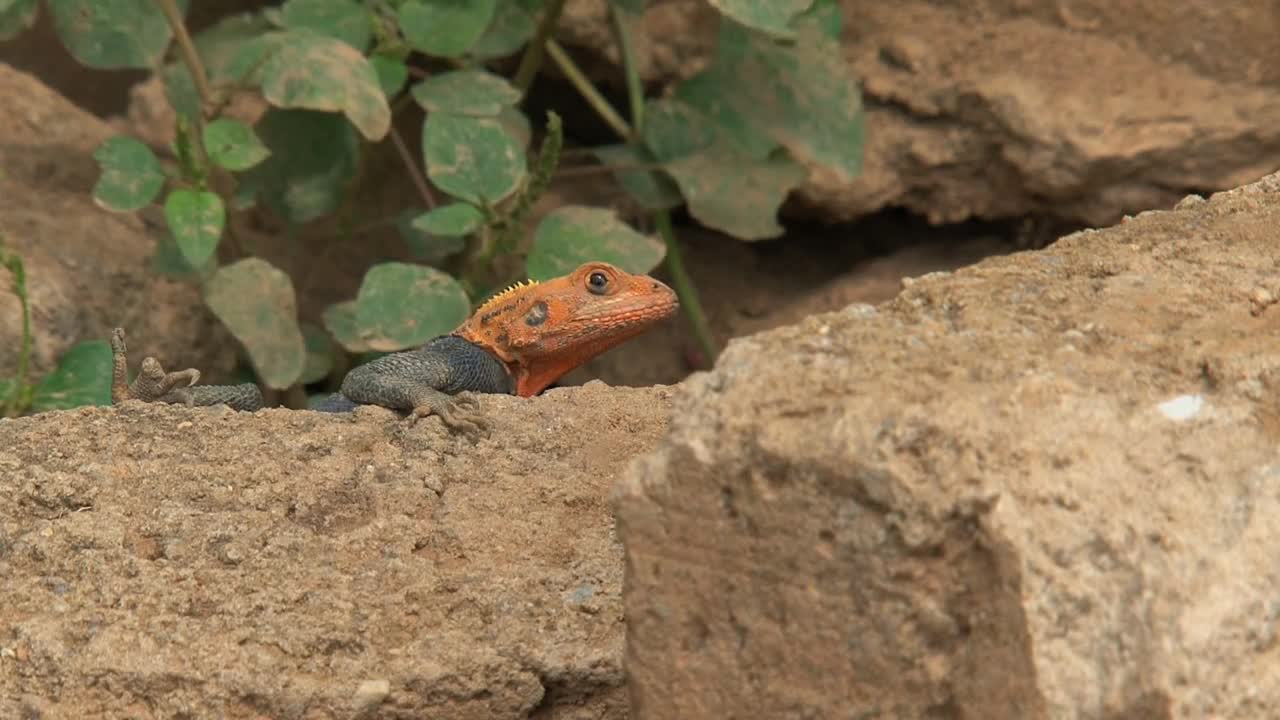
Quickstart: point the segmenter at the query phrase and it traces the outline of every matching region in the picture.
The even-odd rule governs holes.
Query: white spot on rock
[[[1204,398],[1199,395],[1181,395],[1160,404],[1158,408],[1165,417],[1171,420],[1179,422],[1194,418],[1200,413],[1204,405]]]

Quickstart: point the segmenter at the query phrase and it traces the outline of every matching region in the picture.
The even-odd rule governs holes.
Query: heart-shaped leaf
[[[360,336],[371,350],[392,352],[422,344],[428,340],[452,331],[467,319],[471,309],[469,298],[459,283],[450,275],[431,267],[395,262],[388,262],[372,266],[365,275],[356,300],[356,322]]]
[[[58,35],[72,56],[82,64],[98,69],[155,68],[163,58],[172,36],[170,27],[158,3],[152,0],[48,0],[49,9]],[[177,0],[176,4],[181,13],[185,14],[189,0]]]
[[[184,258],[190,267],[202,267],[214,253],[221,238],[225,223],[225,211],[221,198],[213,192],[178,189],[170,193],[166,201],[164,210],[167,223]]]
[[[433,183],[453,196],[475,204],[496,203],[515,191],[526,173],[527,162],[524,150],[497,119],[459,116],[443,113],[431,113],[423,125],[423,153],[429,176]]]
[[[504,78],[482,70],[459,70],[437,74],[413,87],[413,96],[419,105],[429,112],[442,112],[459,115],[486,116],[496,116],[506,107],[516,104],[520,99],[522,93]]]
[[[59,360],[57,367],[37,384],[32,399],[31,409],[35,412],[84,406],[103,406],[111,404],[111,389],[113,358],[109,344],[101,339],[76,343]]]
[[[164,185],[165,177],[158,160],[149,148],[138,139],[126,136],[117,136],[107,140],[95,150],[94,157],[100,167],[101,173],[93,191],[95,202],[106,209],[119,212],[132,212],[147,206],[155,199]]]
[[[619,219],[611,209],[569,205],[559,208],[544,216],[536,230],[532,248],[526,263],[526,273],[529,278],[541,281],[567,274],[585,262],[602,261],[611,263],[630,273],[645,274],[653,270],[665,257],[665,245],[658,239],[641,234]]]
[[[411,223],[414,228],[431,234],[445,236],[464,236],[480,227],[484,221],[484,216],[478,209],[471,205],[464,203],[453,203],[430,211],[419,216]]]
[[[377,75],[380,86],[387,97],[391,97],[400,92],[408,78],[408,68],[403,60],[387,55],[374,55],[368,58]]]
[[[343,113],[367,139],[374,141],[382,139],[390,129],[390,109],[374,68],[359,51],[344,42],[308,31],[289,31],[267,60],[261,71],[262,93],[268,102],[282,108],[298,108]]]
[[[481,38],[494,15],[497,0],[407,0],[399,9],[399,25],[407,42],[416,49],[428,55],[440,57],[458,57],[464,54]]]
[[[240,176],[238,198],[241,202],[259,197],[273,210],[293,222],[301,223],[310,221],[335,211],[340,205],[344,188],[354,175],[359,151],[359,140],[351,125],[338,115],[313,111],[272,109],[263,115],[255,129],[271,153],[267,159]]]
[[[298,380],[306,364],[305,342],[297,320],[296,300],[292,284],[288,276],[261,258],[251,257],[220,268],[204,286],[205,303],[243,345],[259,377],[270,388],[285,389]]]
[[[205,126],[202,138],[207,153],[211,161],[226,169],[234,171],[244,171],[260,163],[269,156],[270,152],[249,126],[240,121],[229,118],[220,118],[212,121]]]

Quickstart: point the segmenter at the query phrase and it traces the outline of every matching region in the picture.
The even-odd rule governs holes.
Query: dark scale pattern
[[[263,396],[257,384],[242,384],[238,385],[198,385],[182,389],[191,395],[194,405],[203,406],[225,404],[236,410],[252,412],[262,408],[264,404]],[[161,400],[172,403],[185,403],[180,392],[171,392]]]
[[[329,397],[316,406],[315,410],[331,412],[347,412],[358,404],[374,404],[394,409],[409,410],[422,404],[437,401],[440,395],[454,395],[460,392],[511,394],[515,393],[515,381],[502,362],[485,350],[462,338],[450,335],[436,338],[417,349],[384,356],[352,369],[345,378],[340,393]]]

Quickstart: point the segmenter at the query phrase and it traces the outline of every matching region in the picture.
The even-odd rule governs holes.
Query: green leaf
[[[430,112],[441,112],[458,115],[483,116],[496,116],[505,108],[519,103],[521,92],[504,78],[482,70],[456,70],[435,75],[413,87],[413,97],[421,107]]]
[[[546,0],[509,0],[498,4],[492,21],[483,34],[472,46],[469,54],[479,59],[488,60],[509,56],[521,49],[536,34],[537,20]]]
[[[158,160],[149,148],[138,139],[127,136],[116,136],[107,140],[95,150],[94,157],[100,167],[101,173],[93,192],[95,201],[106,209],[119,212],[133,212],[146,206],[154,200],[164,185],[165,177]]]
[[[685,203],[679,188],[664,171],[636,170],[616,170],[612,173],[625,191],[642,207],[651,211],[675,209]],[[603,164],[614,166],[653,164],[655,160],[650,153],[642,147],[633,147],[628,145],[599,146],[592,151]]]
[[[95,69],[155,68],[163,58],[173,34],[156,0],[47,0],[57,34],[70,53],[79,62]],[[181,13],[185,14],[189,0],[176,0]]]
[[[529,278],[541,281],[567,274],[583,263],[591,261],[603,261],[613,264],[630,273],[645,274],[653,270],[665,257],[665,245],[658,239],[641,234],[619,219],[611,209],[570,205],[556,209],[544,217],[536,230],[532,248],[526,263],[526,271]]]
[[[502,127],[516,142],[520,148],[527,150],[532,139],[532,127],[527,117],[519,107],[509,106],[502,109],[497,118]]]
[[[369,346],[360,333],[356,319],[356,300],[349,300],[331,305],[323,311],[322,318],[325,327],[334,338],[348,351],[354,353],[362,353],[370,350]]]
[[[254,132],[252,128],[240,121],[229,118],[218,118],[205,126],[203,134],[203,143],[210,160],[224,168],[235,171],[244,171],[260,163],[270,155],[270,151],[262,143]]]
[[[356,300],[356,322],[361,337],[373,351],[396,351],[421,344],[428,340],[452,331],[467,318],[471,310],[469,298],[459,283],[450,275],[431,267],[389,261],[374,266],[366,273]]]
[[[203,286],[205,302],[212,311],[244,346],[257,374],[269,388],[285,389],[298,380],[306,364],[305,343],[297,321],[295,293],[289,277],[266,261],[254,256],[220,268]]]
[[[396,95],[408,80],[408,70],[403,60],[387,55],[372,55],[369,60],[377,75],[379,83],[384,93],[388,97]]]
[[[397,229],[407,246],[413,258],[426,264],[437,265],[449,257],[458,253],[466,248],[466,240],[461,236],[436,235],[416,227],[413,222],[422,215],[422,210],[410,209],[400,214],[396,220]]]
[[[225,210],[221,198],[213,192],[178,189],[170,193],[166,201],[164,210],[167,223],[180,250],[187,263],[194,268],[205,264],[213,254],[221,238],[225,223]]]
[[[526,173],[527,163],[524,150],[497,119],[468,117],[432,112],[423,125],[423,153],[429,177],[439,188],[456,197],[475,204],[496,203],[515,191]]]
[[[0,41],[9,40],[33,26],[37,16],[38,8],[37,0],[0,0]],[[0,398],[5,397],[1,393]]]
[[[37,384],[32,400],[31,410],[35,412],[92,405],[103,406],[111,404],[112,356],[109,344],[104,339],[76,343],[60,359],[56,368]]]
[[[784,231],[774,216],[789,192],[803,182],[807,174],[804,168],[793,160],[775,153],[761,156],[762,147],[744,147],[737,136],[729,134],[714,135],[716,126],[712,120],[680,101],[667,99],[649,104],[642,134],[646,145],[676,183],[688,204],[690,213],[701,223],[743,239],[754,240],[776,237]]]
[[[284,27],[293,30],[306,29],[337,39],[362,52],[367,48],[372,37],[372,18],[369,10],[353,0],[286,0],[281,9],[281,19]]]
[[[798,17],[793,24],[797,33],[796,42],[784,43],[726,20],[721,25],[716,57],[705,78],[692,78],[690,89],[678,88],[675,96],[715,118],[721,127],[750,129],[754,134],[766,134],[798,157],[836,172],[843,180],[850,180],[860,172],[865,135],[864,114],[858,86],[838,38],[830,36],[830,8],[822,7],[819,12]]]
[[[307,222],[335,211],[340,205],[344,188],[354,175],[358,158],[359,140],[351,125],[338,115],[301,110],[285,110],[271,109],[259,120],[255,129],[271,153],[267,159],[240,176],[240,198],[261,197],[268,207],[295,223]]]
[[[791,20],[797,15],[807,10],[814,0],[709,0],[710,4],[715,7],[723,14],[744,25],[778,37],[790,39],[796,35],[790,26]]]
[[[329,336],[322,328],[312,323],[302,323],[300,327],[303,333],[306,356],[305,366],[299,379],[299,383],[306,384],[317,382],[327,377],[333,368],[334,360],[334,348]]]
[[[484,221],[484,216],[478,209],[471,205],[464,203],[453,203],[430,211],[419,216],[412,222],[412,226],[416,229],[436,235],[449,236],[464,236],[480,227]]]
[[[406,41],[416,49],[428,55],[439,57],[458,57],[464,54],[481,38],[494,15],[497,0],[409,0],[399,8],[399,24]]]
[[[188,278],[194,275],[206,277],[216,270],[218,263],[216,254],[211,254],[206,262],[199,266],[192,266],[187,260],[172,233],[166,233],[157,239],[155,254],[151,258],[149,264],[151,269],[158,274],[176,278]]]
[[[267,101],[280,108],[295,108],[344,113],[368,140],[374,141],[382,139],[390,129],[390,109],[374,68],[358,50],[343,42],[308,31],[289,31],[284,41],[268,59],[262,69],[262,93]]]

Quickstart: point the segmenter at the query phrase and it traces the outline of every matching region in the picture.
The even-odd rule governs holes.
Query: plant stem
[[[407,144],[393,123],[390,129],[391,138],[403,162],[410,177],[428,210],[436,208],[436,202],[424,175],[417,165]]]
[[[201,99],[203,108],[210,108],[213,104],[213,94],[202,62],[184,23],[181,12],[178,7],[175,0],[156,0],[163,12],[177,42],[184,61],[193,78],[196,89]]]
[[[512,83],[524,94],[528,89],[541,66],[544,47],[554,31],[565,4],[565,0],[550,0],[544,11],[543,17],[520,62]]]
[[[662,210],[654,213],[658,229],[666,245],[665,263],[675,289],[698,342],[706,356],[707,366],[713,365],[718,354],[718,346],[708,323],[695,286],[684,265],[680,246],[675,235],[669,210]]]
[[[612,106],[606,98],[602,95],[562,48],[552,39],[548,38],[546,42],[546,51],[575,88],[602,119],[619,135],[627,141],[633,137],[632,129],[625,120]]]
[[[696,338],[706,356],[708,366],[714,363],[718,353],[718,346],[706,318],[697,290],[684,265],[681,248],[675,234],[669,211],[664,209],[653,212],[655,223],[666,244],[665,263],[683,310],[691,325]],[[611,26],[620,50],[625,75],[635,134],[639,135],[643,127],[644,107],[644,96],[630,33],[617,5],[610,5]],[[628,141],[635,142],[635,136],[623,135]]]
[[[12,395],[5,404],[4,411],[5,417],[15,417],[24,410],[29,392],[27,385],[27,376],[32,343],[30,309],[26,286],[25,270],[21,258],[15,253],[8,253],[0,246],[0,265],[7,267],[12,275],[12,288],[19,301],[22,317],[22,335],[18,358],[18,366]]]

